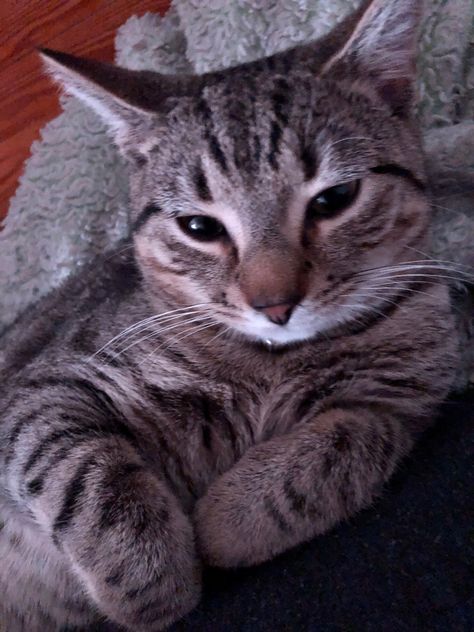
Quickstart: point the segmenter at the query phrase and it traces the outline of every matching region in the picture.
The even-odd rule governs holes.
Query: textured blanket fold
[[[0,236],[0,257],[3,273],[0,279],[0,331],[14,320],[18,313],[59,283],[73,270],[102,250],[113,245],[128,233],[127,193],[125,168],[102,125],[94,115],[73,98],[63,99],[64,112],[43,129],[41,141],[35,142]],[[434,231],[434,254],[441,259],[474,267],[474,8],[473,0],[428,0],[420,44],[418,113],[424,130],[428,167],[433,185]],[[117,63],[135,69],[150,69],[162,72],[203,72],[251,60],[319,37],[359,3],[354,0],[190,0],[175,0],[165,18],[152,14],[130,18],[116,36]],[[472,344],[468,347],[465,368],[473,366]]]

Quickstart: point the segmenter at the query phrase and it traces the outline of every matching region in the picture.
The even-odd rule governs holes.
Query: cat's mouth
[[[284,324],[275,324],[263,315],[249,310],[232,319],[229,327],[251,341],[264,344],[268,347],[284,347],[311,340],[317,337],[331,326],[333,320],[314,309],[309,309],[302,305],[296,308],[290,320]]]

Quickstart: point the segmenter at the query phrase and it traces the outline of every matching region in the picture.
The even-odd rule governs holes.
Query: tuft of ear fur
[[[416,71],[417,42],[420,23],[423,11],[423,0],[365,0],[352,31],[341,47],[326,63],[323,69],[323,74],[337,73],[342,67],[350,71],[353,76],[366,78],[372,81],[379,93],[398,115],[410,112],[413,101]]]
[[[136,127],[140,122],[166,111],[167,101],[172,97],[186,96],[196,89],[195,81],[187,77],[164,76],[157,73],[145,71],[133,71],[106,63],[84,58],[53,50],[43,48],[38,51],[50,75],[61,85],[65,92],[75,96],[96,112],[114,134],[118,145],[129,135],[130,129]]]

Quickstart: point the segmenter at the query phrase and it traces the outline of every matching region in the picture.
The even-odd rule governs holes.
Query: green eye
[[[329,219],[335,216],[340,212],[346,209],[353,203],[357,196],[360,188],[360,180],[356,180],[351,182],[338,185],[327,189],[312,198],[308,204],[306,214],[309,221]]]
[[[227,234],[225,227],[217,220],[212,217],[200,215],[195,216],[187,216],[177,218],[178,224],[183,232],[198,241],[205,242],[210,242],[219,240],[228,235]]]

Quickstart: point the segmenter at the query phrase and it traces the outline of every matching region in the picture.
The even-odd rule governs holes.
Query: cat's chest
[[[324,390],[324,379],[314,373],[303,375],[277,375],[265,380],[251,379],[234,382],[230,380],[221,381],[200,379],[178,390],[169,390],[155,387],[153,409],[159,431],[181,450],[188,452],[199,451],[207,460],[216,460],[222,464],[236,461],[251,446],[287,432],[303,417],[307,399],[318,400],[320,388]]]
[[[182,499],[190,506],[218,476],[229,469],[253,446],[285,433],[316,412],[318,401],[322,401],[326,395],[336,389],[340,375],[335,375],[332,370],[311,362],[300,362],[293,368],[273,366],[272,370],[235,377],[224,376],[220,379],[203,375],[189,376],[179,384],[164,378],[162,373],[153,388],[147,387],[147,396],[151,406],[147,413],[154,429],[154,440],[149,441],[148,446],[152,460],[163,470]]]

